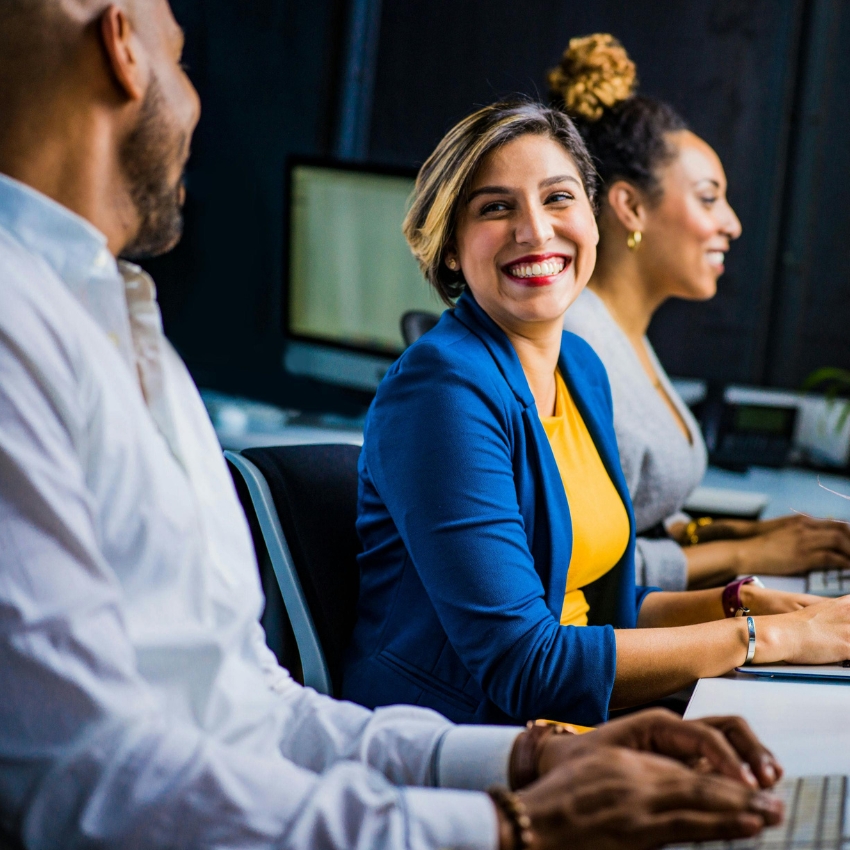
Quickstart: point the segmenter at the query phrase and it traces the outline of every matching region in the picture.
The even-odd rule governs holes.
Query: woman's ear
[[[645,230],[647,207],[643,193],[632,184],[624,180],[617,180],[609,188],[606,196],[607,204],[627,232],[639,231]]]
[[[455,272],[459,270],[459,262],[456,249],[453,243],[449,243],[445,248],[443,252],[443,258],[442,262],[452,271]]]

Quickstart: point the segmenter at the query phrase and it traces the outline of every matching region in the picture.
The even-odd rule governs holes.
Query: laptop
[[[850,845],[850,806],[848,777],[839,775],[792,778],[782,780],[773,791],[785,802],[785,818],[781,825],[764,829],[759,836],[740,840],[668,845],[667,850],[766,850],[846,850]]]
[[[736,672],[757,677],[774,678],[824,680],[850,680],[850,666],[843,666],[849,662],[823,665],[795,665],[782,663],[773,665],[752,665],[735,668]]]

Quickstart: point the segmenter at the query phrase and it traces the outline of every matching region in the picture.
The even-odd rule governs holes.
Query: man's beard
[[[140,259],[165,253],[176,245],[182,235],[182,175],[175,185],[169,183],[169,174],[176,158],[184,156],[186,139],[185,134],[176,137],[167,117],[164,98],[157,79],[153,75],[141,107],[138,124],[125,141],[120,152],[120,162],[127,182],[131,201],[140,220],[138,232],[120,254],[129,259]]]

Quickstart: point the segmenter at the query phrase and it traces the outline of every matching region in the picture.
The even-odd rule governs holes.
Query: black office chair
[[[359,570],[356,557],[361,547],[356,533],[358,445],[302,445],[248,449],[238,454],[225,451],[225,455],[243,483],[243,506],[260,534],[280,590],[287,622],[281,632],[294,636],[303,683],[323,693],[339,695],[343,653],[354,627],[359,589]],[[280,659],[292,671],[293,660]],[[284,639],[284,654],[290,652]]]
[[[428,331],[432,329],[440,319],[440,315],[426,311],[412,310],[404,313],[401,318],[401,332],[406,346],[410,346]]]

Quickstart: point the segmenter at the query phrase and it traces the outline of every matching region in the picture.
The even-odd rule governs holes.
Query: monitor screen
[[[289,230],[286,293],[286,336],[302,345],[288,346],[287,369],[294,372],[364,389],[373,389],[389,364],[405,348],[400,329],[400,316],[411,309],[442,313],[442,304],[424,278],[400,230],[414,182],[414,175],[390,173],[384,170],[294,162],[289,170]],[[368,377],[361,373],[364,362],[378,367],[368,369]],[[351,359],[359,353],[367,359]]]

